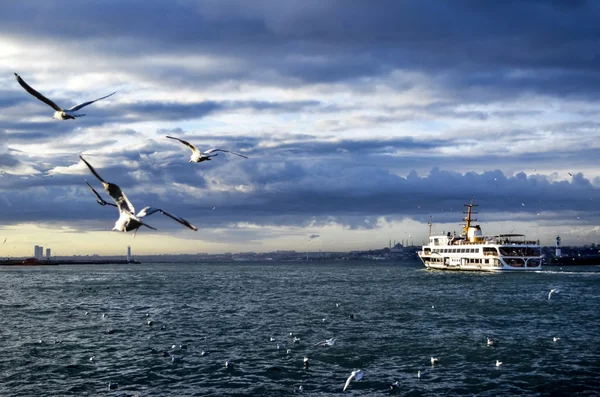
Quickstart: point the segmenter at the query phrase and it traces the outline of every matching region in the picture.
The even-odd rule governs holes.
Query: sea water
[[[2,320],[0,328],[0,396],[282,396],[300,393],[311,396],[338,395],[353,370],[362,369],[364,378],[350,382],[346,395],[456,396],[600,396],[600,267],[549,267],[538,273],[508,274],[427,271],[417,262],[332,262],[164,263],[129,265],[20,267],[0,267],[0,304]],[[328,338],[335,338],[335,345],[327,347],[313,345]],[[487,337],[497,340],[497,346],[487,346]],[[439,363],[432,367],[431,357],[439,357]],[[548,299],[550,289],[558,290]],[[234,364],[226,369],[226,359]],[[388,385],[398,382],[394,391]],[[302,365],[306,356],[310,366]]]

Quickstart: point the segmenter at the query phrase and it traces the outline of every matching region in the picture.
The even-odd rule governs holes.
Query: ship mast
[[[473,196],[470,204],[464,204],[464,206],[468,207],[467,212],[463,212],[468,215],[464,218],[465,223],[464,230],[464,235],[468,237],[468,231],[472,222],[477,221],[477,219],[472,219],[471,216],[473,214],[477,214],[477,212],[472,212],[472,207],[476,207],[478,205],[474,204],[473,205],[474,200],[474,196]]]
[[[428,236],[431,236],[432,221],[432,217],[430,215],[428,224],[429,230]]]

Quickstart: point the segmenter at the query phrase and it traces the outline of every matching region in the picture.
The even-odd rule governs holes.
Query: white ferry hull
[[[542,269],[541,265],[533,267],[515,267],[505,266],[473,265],[463,265],[453,266],[441,264],[425,264],[426,268],[432,270],[460,271],[471,271],[494,272],[522,272],[539,271]]]

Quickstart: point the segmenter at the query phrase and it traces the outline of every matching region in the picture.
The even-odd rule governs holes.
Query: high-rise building
[[[43,257],[43,246],[41,246],[35,245],[34,250],[34,258],[37,259],[42,259]]]
[[[46,250],[46,259],[50,259],[51,255],[51,250],[52,249],[48,248]]]
[[[131,248],[129,245],[127,248],[127,262],[131,262],[132,259],[131,254]]]

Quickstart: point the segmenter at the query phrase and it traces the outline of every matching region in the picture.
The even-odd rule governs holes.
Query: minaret
[[[560,236],[557,236],[556,239],[556,248],[555,255],[557,258],[561,257],[561,240]]]
[[[131,260],[131,248],[129,245],[127,248],[127,261],[128,263],[131,262],[132,258]]]

